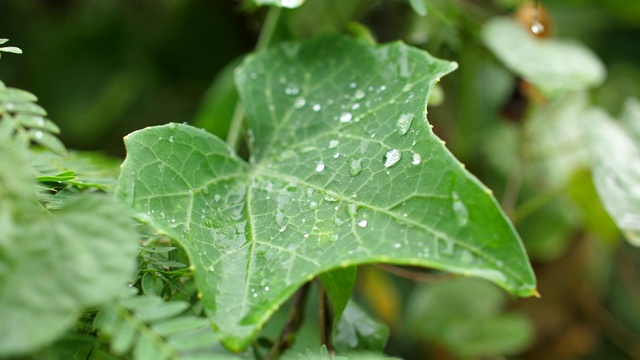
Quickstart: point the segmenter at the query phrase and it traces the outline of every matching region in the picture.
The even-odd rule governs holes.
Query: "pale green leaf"
[[[354,302],[350,301],[347,305],[336,327],[336,332],[333,341],[336,349],[343,352],[348,351],[359,350],[382,351],[387,341],[389,334],[389,330],[387,326],[380,321],[373,318]]]
[[[347,267],[345,268],[339,268],[320,274],[319,278],[325,290],[333,311],[333,322],[334,329],[342,315],[342,314],[350,299],[356,279],[356,267]]]
[[[578,90],[587,89],[599,85],[605,80],[606,70],[600,59],[589,49],[580,43],[565,40],[549,39],[538,39],[526,31],[524,27],[511,18],[496,17],[486,23],[482,30],[482,38],[489,48],[504,65],[519,76],[536,85],[544,91],[551,94],[564,90]]]
[[[16,47],[0,47],[0,52],[5,52],[18,54],[22,54],[22,50],[20,48]]]
[[[640,144],[640,101],[638,98],[630,97],[625,101],[620,119],[625,128],[635,137],[636,144]]]
[[[606,113],[601,110],[597,109],[590,111],[584,120],[588,130],[590,148],[592,156],[592,173],[596,189],[607,211],[626,237],[629,242],[636,246],[640,246],[640,149],[631,134],[622,127]],[[639,117],[636,121],[640,121]]]
[[[189,255],[207,314],[223,335],[225,344],[233,350],[243,349],[273,312],[304,283],[321,273],[341,267],[374,262],[420,265],[492,280],[509,291],[526,297],[535,294],[535,279],[520,240],[489,191],[458,162],[432,132],[426,120],[426,105],[429,92],[439,78],[455,69],[455,65],[399,43],[376,47],[346,38],[330,37],[303,43],[289,43],[249,57],[237,71],[237,83],[249,122],[251,164],[242,160],[220,140],[202,130],[185,125],[172,124],[140,130],[126,137],[127,155],[115,193],[144,219],[180,242]]]
[[[0,333],[4,335],[0,341],[0,356],[29,352],[52,341],[70,327],[84,308],[97,305],[116,295],[117,291],[128,279],[131,273],[137,248],[136,235],[125,212],[112,200],[100,195],[78,197],[61,210],[49,214],[42,211],[35,201],[32,176],[26,168],[26,162],[16,157],[7,149],[0,147],[0,225],[1,231],[0,242]]]

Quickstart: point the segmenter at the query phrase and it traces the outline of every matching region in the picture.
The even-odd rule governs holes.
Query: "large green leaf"
[[[547,39],[537,39],[513,19],[498,17],[491,20],[484,25],[482,32],[483,40],[495,55],[511,70],[528,81],[538,86],[546,92],[553,93],[564,90],[578,90],[592,87],[602,84],[606,75],[606,69],[600,60],[590,49],[579,43],[565,40]]]
[[[592,171],[595,186],[606,209],[614,221],[633,245],[640,246],[640,149],[631,134],[627,132],[604,111],[595,109],[588,114],[585,121],[589,126],[589,142],[593,160]]]
[[[137,249],[137,237],[131,226],[129,218],[113,200],[101,195],[79,196],[64,208],[51,214],[45,213],[36,201],[32,175],[26,167],[26,159],[17,155],[13,150],[0,147],[0,245],[0,335],[0,356],[18,354],[33,351],[60,336],[71,326],[84,308],[97,305],[115,295],[126,282],[131,274]]]
[[[382,262],[427,266],[461,274],[487,278],[518,295],[529,296],[535,293],[535,279],[519,238],[487,188],[465,170],[430,129],[425,110],[429,91],[440,77],[455,69],[455,64],[436,59],[423,52],[398,43],[378,47],[345,38],[331,37],[304,43],[290,43],[247,58],[237,73],[237,84],[248,117],[251,163],[246,163],[217,138],[197,128],[175,124],[149,128],[128,135],[125,142],[128,152],[115,194],[155,226],[178,240],[189,254],[209,317],[225,336],[225,344],[232,349],[242,349],[276,309],[306,281],[328,270],[365,263]]]

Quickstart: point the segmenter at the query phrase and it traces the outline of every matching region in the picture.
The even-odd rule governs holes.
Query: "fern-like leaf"
[[[60,130],[52,121],[46,118],[47,112],[40,106],[36,102],[38,97],[26,91],[18,89],[6,87],[4,83],[0,80],[0,141],[7,143],[13,141],[26,146],[30,142],[36,143],[54,153],[61,155],[65,155],[67,151],[64,145],[55,135],[59,134]]]
[[[191,315],[187,310],[190,306],[188,302],[178,301],[163,302],[158,296],[141,295],[118,300],[103,306],[94,322],[94,327],[102,338],[108,339],[111,353],[121,356],[131,354],[133,359],[140,360],[214,358],[234,356],[228,353],[224,353],[219,343],[219,337],[213,332],[207,319]]]

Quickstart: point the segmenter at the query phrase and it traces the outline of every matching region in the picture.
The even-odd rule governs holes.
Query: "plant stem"
[[[281,8],[273,5],[268,11],[266,18],[256,45],[256,51],[261,51],[266,49],[270,44],[280,16]],[[226,140],[227,145],[233,149],[237,150],[239,146],[243,125],[244,113],[244,109],[240,100],[238,99],[235,108]]]
[[[326,345],[328,350],[330,354],[334,354],[333,344],[331,342],[331,333],[333,328],[331,311],[328,300],[327,294],[325,290],[320,281],[317,281],[318,289],[318,315],[320,335],[320,339],[322,344]]]
[[[431,274],[420,271],[416,271],[391,265],[382,264],[378,264],[375,266],[394,275],[412,280],[412,281],[428,283],[437,283],[447,281],[453,278],[455,276],[449,273],[437,274]]]
[[[293,344],[295,336],[295,334],[302,324],[303,320],[306,301],[311,283],[306,283],[294,294],[293,298],[286,322],[281,332],[279,339],[273,346],[265,358],[267,360],[277,359],[281,354]]]

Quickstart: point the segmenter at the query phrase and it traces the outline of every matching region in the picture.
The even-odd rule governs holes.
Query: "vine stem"
[[[268,11],[254,51],[262,51],[269,47],[279,20],[281,8],[273,5]],[[245,115],[244,108],[239,98],[238,100],[233,114],[226,140],[227,145],[233,149],[237,150],[239,147],[243,125],[244,113]]]
[[[267,360],[272,360],[276,359],[287,349],[294,343],[295,334],[302,324],[308,295],[311,283],[309,282],[304,285],[294,294],[285,325],[282,330],[278,341],[274,344],[265,358]]]

